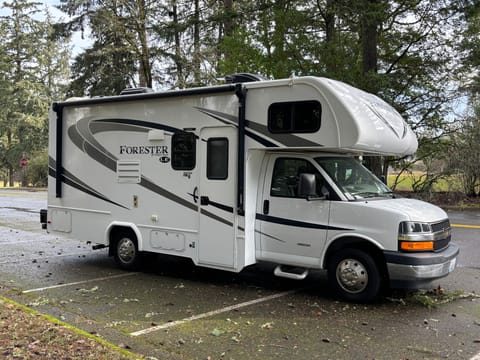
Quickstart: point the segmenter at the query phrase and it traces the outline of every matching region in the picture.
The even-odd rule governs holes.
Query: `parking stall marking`
[[[77,285],[107,280],[124,277],[131,276],[139,274],[140,273],[135,272],[133,273],[128,273],[115,275],[104,277],[97,278],[81,281],[62,284],[54,285],[40,288],[25,290],[21,292],[25,294],[28,293],[39,292],[52,289]]]
[[[480,225],[475,225],[459,224],[451,224],[452,227],[461,228],[478,229],[480,229]]]
[[[135,337],[148,334],[154,332],[197,320],[217,315],[223,313],[242,308],[248,306],[260,303],[286,296],[297,292],[302,289],[295,289],[263,297],[237,304],[236,304],[219,309],[196,315],[180,320],[169,322],[162,325],[155,326],[145,329],[130,333],[131,336]]]
[[[49,256],[40,255],[38,256],[42,256],[38,259],[42,261],[59,258],[66,257],[72,257],[85,256],[91,254],[91,251],[86,252],[70,253],[65,254],[47,255]],[[17,259],[0,262],[0,265],[18,264],[19,263],[26,262],[30,262],[35,259],[24,257],[19,258],[21,259]],[[2,245],[1,242],[0,245]]]

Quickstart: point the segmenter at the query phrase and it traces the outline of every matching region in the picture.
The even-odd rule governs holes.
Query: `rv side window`
[[[319,130],[321,123],[321,106],[319,101],[310,101],[286,102],[270,104],[268,111],[268,127],[270,132],[275,133],[306,133],[315,132]]]
[[[270,195],[280,197],[290,197],[292,198],[299,197],[297,193],[299,177],[301,173],[312,174],[317,174],[317,194],[321,194],[321,188],[323,184],[321,176],[315,167],[308,161],[304,159],[294,158],[278,158],[275,162],[273,171]]]
[[[196,139],[195,134],[191,133],[177,133],[172,136],[172,156],[171,165],[174,170],[191,170],[195,168],[196,148]]]
[[[224,180],[228,178],[228,138],[210,138],[207,142],[207,178],[213,180]]]

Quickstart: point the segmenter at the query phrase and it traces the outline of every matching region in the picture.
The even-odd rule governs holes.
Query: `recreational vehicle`
[[[402,156],[415,153],[417,146],[416,137],[399,113],[380,98],[338,81],[316,77],[303,77],[275,80],[266,80],[238,73],[222,85],[161,92],[129,90],[119,96],[71,99],[53,104],[50,112],[48,206],[41,214],[41,223],[49,232],[92,242],[96,249],[106,247],[122,269],[136,269],[145,253],[161,253],[189,258],[198,266],[236,272],[259,262],[274,263],[274,275],[301,280],[312,270],[327,270],[329,282],[338,295],[350,301],[364,302],[374,299],[384,286],[418,288],[450,273],[455,268],[458,248],[451,240],[451,228],[447,214],[438,207],[416,200],[396,197],[387,186],[364,167],[358,159],[364,155],[385,155]]]

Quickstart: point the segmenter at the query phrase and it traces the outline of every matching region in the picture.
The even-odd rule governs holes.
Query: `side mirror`
[[[317,176],[314,174],[301,173],[299,179],[297,193],[299,197],[303,197],[309,200],[323,200],[328,199],[329,195],[328,189],[324,186],[321,187],[321,195],[317,194]]]
[[[311,197],[315,197],[317,196],[316,189],[316,178],[314,174],[301,173],[299,179],[298,186],[298,190],[297,192],[300,197],[304,197],[307,198]]]

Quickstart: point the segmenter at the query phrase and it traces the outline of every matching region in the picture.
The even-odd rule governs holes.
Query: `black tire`
[[[121,233],[115,241],[114,246],[114,257],[115,261],[119,267],[125,270],[136,270],[140,267],[142,258],[141,254],[138,250],[138,246],[136,237],[131,234],[125,233]]]
[[[362,303],[371,302],[379,295],[382,285],[382,277],[378,265],[370,254],[358,249],[352,248],[341,250],[333,254],[328,264],[328,280],[330,285],[338,296],[348,301]]]

